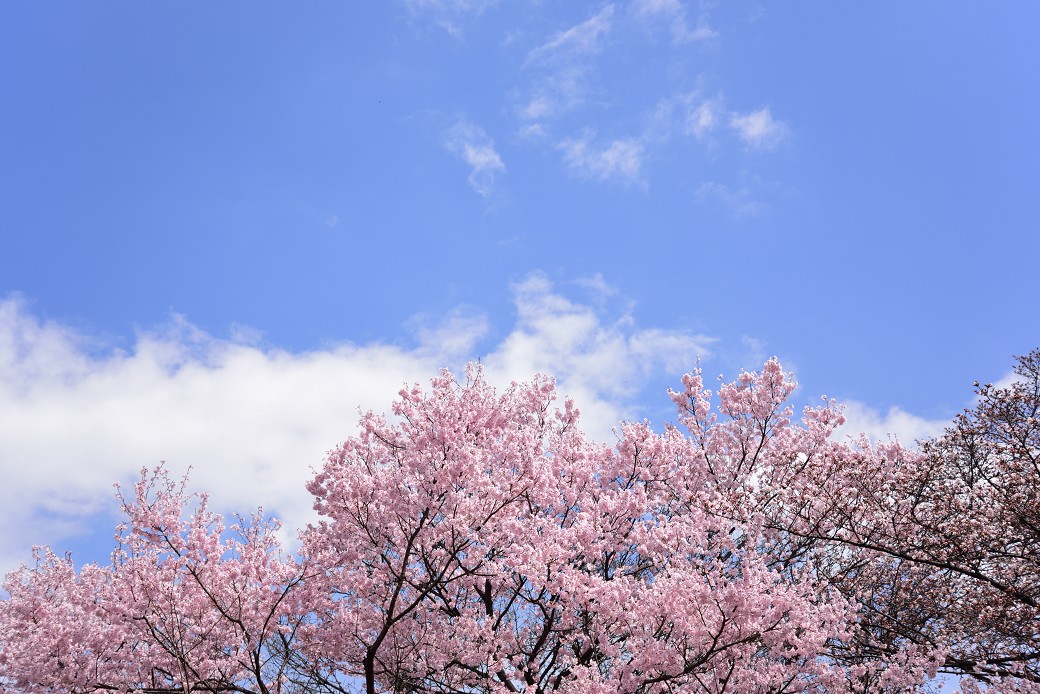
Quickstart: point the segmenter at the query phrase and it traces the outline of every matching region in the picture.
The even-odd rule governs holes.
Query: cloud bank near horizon
[[[213,337],[177,314],[161,327],[139,333],[131,349],[116,351],[64,325],[39,319],[16,297],[0,302],[0,465],[6,483],[0,490],[0,524],[8,530],[0,540],[0,571],[26,560],[31,544],[59,544],[90,532],[89,520],[113,508],[111,484],[132,482],[141,467],[153,467],[163,460],[176,476],[191,468],[191,488],[209,491],[214,508],[246,512],[260,505],[285,521],[287,535],[313,518],[305,482],[330,449],[356,431],[357,410],[387,411],[396,394],[405,384],[425,383],[443,366],[461,373],[466,361],[479,357],[488,379],[500,389],[540,372],[556,376],[560,396],[575,399],[590,437],[608,442],[617,421],[643,418],[637,400],[642,385],[658,374],[680,375],[711,354],[714,338],[686,331],[637,326],[629,308],[610,318],[602,301],[586,304],[567,298],[543,274],[534,273],[512,287],[516,322],[495,345],[479,349],[489,332],[489,319],[478,311],[461,307],[435,322],[413,325],[414,345],[344,343],[300,354],[258,346],[256,331],[237,328],[230,340]],[[940,432],[945,422],[925,420],[895,407],[883,414],[861,403],[848,402],[845,432],[864,431],[876,439],[892,433],[906,443]],[[617,293],[598,276],[578,283],[601,298]]]
[[[131,482],[141,467],[152,467],[164,460],[172,473],[180,475],[191,466],[191,488],[209,491],[215,508],[247,511],[261,504],[296,529],[311,519],[311,497],[303,487],[312,469],[321,466],[326,451],[354,433],[358,409],[386,411],[402,385],[427,382],[443,366],[460,373],[466,361],[479,357],[490,381],[500,388],[539,372],[556,375],[561,396],[573,397],[581,409],[587,433],[605,439],[618,419],[639,416],[631,403],[641,383],[659,369],[685,369],[707,354],[711,338],[682,331],[638,327],[628,313],[610,320],[599,307],[574,302],[562,295],[544,275],[534,274],[513,286],[516,323],[495,346],[478,351],[489,330],[487,317],[477,311],[458,309],[432,325],[416,325],[414,345],[344,343],[300,354],[257,346],[255,332],[237,329],[232,339],[218,339],[176,315],[165,326],[139,333],[130,350],[112,350],[67,326],[38,319],[17,297],[0,303],[0,460],[6,483],[0,490],[0,525],[11,530],[0,539],[0,567],[26,559],[30,544],[57,543],[85,532],[88,517],[112,507],[112,482]]]

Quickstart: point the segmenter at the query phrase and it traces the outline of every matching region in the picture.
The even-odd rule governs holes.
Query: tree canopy
[[[0,608],[0,692],[225,692],[636,693],[693,692],[921,692],[941,672],[962,677],[962,691],[1040,692],[1040,349],[1018,360],[1016,381],[1005,387],[977,384],[978,406],[958,417],[945,434],[916,448],[834,435],[845,418],[833,400],[795,413],[788,401],[796,384],[775,359],[712,392],[694,371],[672,395],[679,422],[654,431],[648,423],[621,423],[611,444],[587,440],[573,402],[557,403],[554,381],[543,376],[496,393],[475,365],[460,380],[445,370],[426,388],[402,389],[389,415],[365,414],[358,434],[337,447],[307,486],[322,520],[300,531],[298,548],[287,552],[277,541],[278,524],[260,512],[229,524],[162,468],[144,472],[133,490],[118,495],[125,516],[110,565],[75,568],[70,560],[40,547],[35,564],[8,575]]]

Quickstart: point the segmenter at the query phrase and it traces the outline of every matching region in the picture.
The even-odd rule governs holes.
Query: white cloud
[[[717,34],[708,24],[706,14],[702,12],[695,26],[691,26],[688,19],[685,5],[678,0],[636,0],[633,6],[636,16],[650,22],[661,21],[669,26],[674,42],[680,44],[713,38]]]
[[[412,324],[418,342],[413,346],[345,343],[299,354],[257,346],[255,331],[237,327],[246,342],[215,338],[176,316],[162,329],[140,333],[130,350],[99,350],[99,344],[60,324],[40,320],[15,299],[0,301],[0,468],[4,481],[0,491],[0,572],[27,558],[32,543],[59,544],[82,531],[91,513],[112,508],[112,481],[132,481],[138,469],[165,461],[177,475],[192,466],[192,487],[210,491],[215,507],[245,512],[260,504],[282,517],[291,530],[311,519],[311,501],[303,485],[326,451],[353,433],[358,407],[385,411],[403,383],[426,382],[445,364],[459,371],[464,360],[480,355],[491,379],[501,387],[540,371],[558,376],[560,392],[576,397],[589,432],[604,439],[620,417],[633,415],[626,402],[655,371],[664,368],[677,375],[690,368],[711,342],[708,338],[679,331],[638,328],[629,313],[610,321],[600,309],[573,302],[558,293],[544,276],[535,274],[514,286],[517,322],[499,343],[479,353],[476,347],[489,330],[485,316],[471,309],[458,309],[441,320],[415,319]]]
[[[904,445],[911,446],[917,441],[941,436],[947,428],[954,424],[954,419],[927,419],[908,412],[897,406],[891,407],[884,413],[868,405],[854,400],[841,402],[845,408],[846,423],[834,433],[836,437],[843,437],[861,432],[865,433],[873,440],[885,440],[891,435]],[[994,384],[999,388],[1006,388],[1022,378],[1011,370]],[[979,400],[976,394],[969,404],[969,409],[978,404]]]
[[[474,191],[486,198],[493,192],[495,174],[505,172],[505,166],[499,154],[495,149],[493,140],[480,128],[464,120],[459,120],[456,124],[443,133],[444,143],[447,150],[462,160],[471,167],[471,172],[467,180]]]
[[[929,420],[906,411],[896,406],[891,407],[883,414],[878,410],[855,400],[842,402],[845,408],[846,423],[835,432],[835,436],[839,438],[865,432],[873,441],[886,440],[891,435],[904,445],[913,446],[915,441],[940,435],[949,424],[950,420]]]
[[[729,124],[748,147],[755,149],[768,149],[774,147],[788,135],[788,128],[784,123],[774,120],[769,108],[765,108],[746,114],[732,113]]]
[[[708,354],[711,338],[682,331],[637,328],[629,311],[609,323],[591,306],[573,302],[554,291],[551,283],[544,275],[534,274],[514,286],[518,319],[516,327],[484,360],[489,374],[500,382],[527,378],[534,372],[551,373],[558,378],[561,391],[573,397],[583,414],[585,430],[600,440],[606,440],[619,417],[632,418],[637,414],[626,407],[626,400],[636,394],[648,375],[663,369],[678,375],[692,368],[698,359]],[[609,291],[609,287],[601,284],[600,291]]]
[[[717,127],[721,116],[721,107],[718,100],[702,102],[688,112],[685,127],[686,132],[693,135],[698,139],[703,139]]]
[[[297,523],[308,515],[309,502],[299,491],[310,467],[320,465],[322,452],[350,433],[355,406],[379,407],[406,381],[442,365],[434,346],[421,344],[412,351],[385,345],[341,345],[327,350],[295,354],[216,339],[176,317],[162,331],[139,334],[132,351],[96,356],[87,342],[62,325],[43,323],[25,311],[16,300],[0,304],[0,434],[0,464],[5,482],[0,489],[0,558],[42,540],[52,541],[85,512],[110,507],[112,481],[131,479],[137,469],[167,460],[175,471],[192,466],[194,485],[214,491],[225,506],[244,510],[262,503]],[[52,527],[37,528],[41,517]]]
[[[996,388],[1006,389],[1011,387],[1016,383],[1028,383],[1027,379],[1017,373],[1013,370],[1010,370],[993,384]],[[980,399],[976,396],[974,401],[978,402]]]
[[[614,140],[604,147],[594,147],[589,136],[578,140],[566,140],[559,145],[564,154],[564,160],[568,167],[579,176],[600,181],[615,180],[627,183],[638,183],[642,181],[642,173],[646,147],[640,139],[632,138]]]

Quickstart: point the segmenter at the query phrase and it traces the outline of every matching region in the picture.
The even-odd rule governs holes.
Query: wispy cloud
[[[554,109],[554,103],[547,93],[540,92],[533,95],[527,103],[521,109],[520,114],[524,119],[535,120],[551,115]]]
[[[480,13],[493,6],[498,4],[501,0],[406,0],[406,5],[414,11],[435,11],[465,13],[470,12]]]
[[[543,141],[548,138],[548,134],[544,126],[539,123],[530,123],[523,126],[517,131],[517,135],[521,138],[530,141]]]
[[[428,380],[445,364],[459,370],[465,360],[479,355],[499,388],[540,371],[558,376],[560,393],[574,396],[582,408],[585,430],[604,440],[619,418],[639,416],[630,403],[647,377],[665,368],[677,375],[706,353],[711,339],[687,332],[638,327],[630,314],[609,318],[602,307],[575,302],[558,292],[544,275],[534,274],[513,286],[516,321],[499,342],[478,353],[477,346],[488,334],[487,318],[478,310],[461,308],[439,319],[425,317],[412,320],[413,346],[344,343],[309,352],[293,353],[260,346],[256,334],[240,327],[234,340],[215,338],[179,316],[157,329],[140,333],[130,349],[101,351],[97,341],[61,324],[41,320],[16,299],[0,301],[0,453],[0,572],[27,557],[30,544],[63,542],[80,531],[91,512],[111,508],[113,480],[131,481],[138,469],[165,459],[178,474],[191,465],[193,485],[212,492],[215,507],[245,511],[260,504],[284,519],[290,531],[311,519],[310,499],[303,486],[313,467],[319,466],[326,450],[353,433],[357,407],[384,411],[403,383]]]
[[[688,43],[715,37],[716,33],[708,24],[706,13],[702,11],[699,16],[697,22],[692,26],[688,19],[686,6],[678,0],[635,0],[633,7],[636,16],[644,21],[653,22],[662,22],[669,27],[673,41],[678,44]]]
[[[699,90],[664,97],[643,116],[644,127],[634,135],[614,138],[606,142],[598,141],[593,130],[587,128],[582,135],[558,140],[557,145],[569,169],[580,178],[598,181],[619,181],[646,185],[646,165],[656,152],[672,144],[677,135],[691,136],[717,154],[721,146],[717,133],[728,126],[750,150],[771,150],[787,137],[789,130],[785,123],[774,120],[768,108],[745,114],[726,110],[723,95],[705,98]],[[698,199],[715,199],[725,204],[735,215],[743,217],[759,215],[765,207],[754,200],[748,185],[733,186],[710,181],[700,186],[697,192]]]
[[[589,66],[585,64],[572,64],[560,66],[536,79],[517,107],[517,114],[522,121],[536,122],[556,118],[579,107],[585,102],[590,89]]]
[[[703,140],[718,127],[723,116],[721,97],[713,100],[700,101],[687,112],[684,130],[698,139]]]
[[[530,51],[527,57],[527,64],[533,64],[559,61],[596,54],[601,49],[602,39],[611,31],[611,21],[615,12],[614,5],[608,5],[595,15],[585,21],[553,35],[549,40]]]
[[[405,5],[414,17],[431,17],[434,24],[456,38],[462,38],[464,33],[464,24],[469,17],[478,16],[495,5],[499,4],[500,0],[405,0]]]
[[[615,139],[604,146],[595,146],[590,135],[580,139],[563,141],[559,146],[563,153],[565,164],[579,177],[602,181],[617,181],[625,183],[641,183],[643,179],[643,165],[646,154],[644,142],[638,138]]]
[[[749,186],[732,187],[715,181],[708,181],[701,184],[696,190],[696,198],[700,203],[711,199],[722,204],[734,217],[741,218],[755,217],[763,213],[765,209],[765,205],[755,199]]]
[[[573,283],[584,288],[590,292],[596,300],[600,301],[615,295],[618,293],[618,289],[606,281],[602,273],[594,273],[593,275],[587,276],[578,279]]]
[[[504,173],[506,168],[499,154],[494,147],[494,142],[481,128],[465,120],[461,120],[443,133],[445,148],[472,168],[467,180],[475,192],[485,197],[489,196],[493,191],[496,174]]]
[[[731,114],[729,124],[737,133],[740,138],[750,149],[770,149],[780,143],[788,134],[788,127],[784,123],[774,120],[769,108],[764,108],[757,111],[743,114],[735,112]]]
[[[708,147],[715,158],[727,143],[741,142],[747,150],[772,150],[789,135],[788,125],[773,118],[769,107],[747,113],[727,110],[721,92],[709,97],[702,79],[698,77],[695,89],[662,95],[642,114],[642,128],[631,119],[598,140],[587,133],[606,130],[602,119],[632,108],[632,101],[616,93],[617,75],[600,75],[600,70],[617,64],[606,48],[613,45],[626,46],[633,40],[650,41],[659,54],[660,32],[670,31],[673,44],[682,44],[715,36],[703,2],[693,8],[682,0],[636,0],[624,6],[609,4],[580,22],[552,34],[527,52],[521,71],[527,78],[527,84],[510,92],[518,122],[515,133],[528,143],[555,144],[569,170],[579,178],[597,182],[616,181],[647,185],[647,169],[655,153],[675,144],[675,137],[689,137]],[[720,199],[741,216],[757,214],[760,209],[741,189],[707,186],[700,194]],[[720,133],[730,133],[733,137],[721,138]]]
[[[414,316],[407,322],[418,341],[419,347],[416,351],[420,354],[425,353],[432,357],[441,359],[447,362],[456,362],[470,360],[478,356],[474,350],[479,341],[488,333],[490,326],[487,314],[472,307],[462,306],[454,309],[445,316],[439,317],[423,314]]]
[[[557,33],[528,52],[523,68],[532,71],[536,75],[517,107],[517,114],[522,120],[533,121],[556,117],[579,106],[584,100],[589,87],[589,75],[592,71],[593,59],[602,50],[605,39],[612,30],[612,20],[615,12],[614,5],[608,5],[587,20]]]

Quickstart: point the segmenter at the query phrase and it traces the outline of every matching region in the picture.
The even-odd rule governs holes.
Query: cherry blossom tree
[[[1037,680],[1037,508],[1038,352],[1019,363],[1020,381],[1007,388],[982,387],[979,407],[961,417],[944,436],[917,449],[835,437],[842,409],[830,400],[796,414],[788,401],[796,384],[775,360],[712,393],[698,373],[687,374],[673,396],[680,422],[656,432],[646,423],[621,424],[611,445],[587,440],[573,402],[557,403],[554,383],[544,376],[497,393],[472,365],[461,382],[445,371],[426,389],[404,389],[388,415],[364,414],[359,434],[335,448],[308,486],[323,520],[301,531],[299,550],[288,554],[276,542],[277,525],[260,512],[227,527],[202,495],[189,495],[161,469],[143,474],[130,499],[119,496],[125,516],[110,566],[75,567],[43,548],[35,564],[8,575],[0,608],[0,692],[429,692],[434,693],[919,692],[940,672],[957,673],[998,691],[1027,691]]]
[[[945,434],[912,451],[891,442],[873,446],[864,437],[817,452],[799,451],[785,464],[767,468],[753,486],[742,491],[737,506],[762,512],[764,525],[785,560],[797,557],[814,564],[814,572],[858,607],[851,641],[831,645],[831,656],[864,681],[863,691],[872,691],[872,673],[892,672],[891,662],[962,676],[1013,691],[1040,691],[1040,421],[1040,349],[1018,360],[1017,379],[1005,388],[977,384],[978,406],[958,417]]]
[[[309,625],[304,592],[308,563],[281,554],[275,535],[279,524],[265,519],[260,512],[225,529],[221,516],[208,512],[206,495],[188,495],[160,468],[150,473],[144,469],[131,499],[118,495],[126,520],[117,530],[118,545],[107,568],[89,564],[77,573],[68,558],[58,557],[45,547],[36,549],[37,566],[10,573],[3,586],[9,597],[0,606],[0,691],[27,692],[139,691],[152,693],[201,691],[296,692],[342,691],[320,659],[308,659],[299,647],[301,630]]]
[[[796,565],[779,572],[751,539],[756,530],[709,513],[720,492],[712,483],[709,459],[673,428],[658,436],[643,423],[623,426],[616,447],[587,442],[578,428],[578,412],[570,402],[553,412],[553,383],[543,379],[497,396],[475,369],[464,387],[443,373],[428,394],[416,388],[404,393],[394,409],[395,423],[371,414],[363,420],[363,433],[334,452],[310,486],[327,521],[305,532],[305,554],[327,568],[320,630],[342,657],[341,668],[365,680],[367,691],[649,692],[654,691],[799,691],[831,681],[836,673],[819,655],[828,639],[843,635],[847,603]]]

